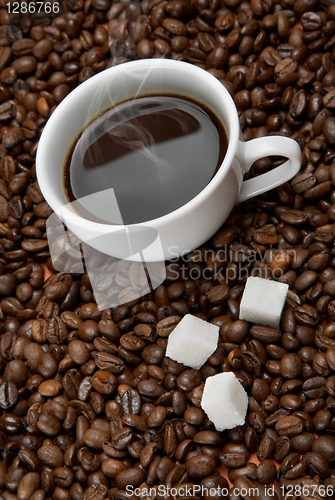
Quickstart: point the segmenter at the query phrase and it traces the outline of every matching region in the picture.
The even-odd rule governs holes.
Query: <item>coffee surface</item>
[[[73,146],[66,160],[64,175],[65,190],[69,201],[75,202],[75,210],[88,219],[127,224],[139,223],[163,216],[183,206],[201,192],[210,181],[221,164],[227,149],[228,141],[224,126],[212,111],[204,108],[197,103],[174,96],[149,96],[127,101],[110,109],[91,122],[84,130]]]

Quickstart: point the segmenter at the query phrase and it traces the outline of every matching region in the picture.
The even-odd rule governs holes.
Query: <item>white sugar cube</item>
[[[262,325],[278,328],[285,303],[289,286],[286,284],[257,277],[248,277],[240,305],[239,319]]]
[[[217,348],[219,333],[219,327],[198,318],[187,313],[183,318],[169,335],[166,353],[166,356],[178,362],[196,369],[200,369],[201,367],[213,353]]]
[[[205,384],[201,402],[201,406],[218,431],[222,431],[226,429],[230,429],[244,424],[248,405],[248,395],[239,381],[233,372],[224,372],[207,378]]]

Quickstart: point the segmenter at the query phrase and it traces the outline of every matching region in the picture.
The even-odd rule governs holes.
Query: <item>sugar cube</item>
[[[201,406],[218,431],[222,431],[226,429],[230,429],[244,424],[248,405],[248,395],[239,381],[233,372],[225,372],[212,376],[206,379],[201,402]]]
[[[257,277],[248,277],[240,305],[239,319],[275,328],[279,327],[282,312],[284,307],[289,286],[286,284]]]
[[[170,334],[168,340],[166,356],[178,362],[196,369],[200,369],[201,367],[213,353],[217,348],[219,333],[219,327],[198,318],[187,313]]]

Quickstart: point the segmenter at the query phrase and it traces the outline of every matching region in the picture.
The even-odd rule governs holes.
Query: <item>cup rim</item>
[[[71,116],[71,101],[74,94],[83,96],[94,90],[97,80],[112,78],[115,71],[122,71],[125,64],[128,70],[158,69],[166,67],[172,70],[188,67],[186,71],[194,73],[194,78],[200,78],[210,81],[220,98],[225,99],[230,123],[230,131],[228,139],[228,147],[223,161],[215,174],[208,184],[192,199],[177,209],[160,217],[138,223],[123,225],[123,227],[135,227],[141,225],[153,226],[158,229],[169,223],[175,222],[182,216],[191,212],[211,195],[232,164],[236,153],[240,130],[237,110],[234,101],[226,88],[215,77],[205,70],[187,62],[168,59],[160,59],[145,59],[127,62],[104,70],[85,81],[69,93],[61,102],[50,117],[42,133],[37,150],[36,159],[36,175],[42,193],[50,207],[62,218],[63,222],[88,230],[99,231],[104,234],[121,227],[116,224],[94,222],[84,218],[72,210],[68,204],[60,204],[57,196],[50,190],[46,165],[51,162],[48,156],[47,144],[49,140],[54,140],[55,135],[54,124],[59,115]],[[212,110],[217,114],[216,110]]]

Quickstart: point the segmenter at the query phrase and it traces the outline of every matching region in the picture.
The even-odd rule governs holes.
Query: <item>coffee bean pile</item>
[[[21,35],[11,29],[3,0],[0,6],[0,264],[0,496],[1,500],[92,500],[137,498],[167,500],[186,498],[184,486],[200,485],[208,489],[202,494],[192,493],[189,499],[227,499],[226,493],[209,490],[228,487],[228,482],[216,470],[221,463],[229,468],[229,479],[241,494],[229,490],[229,500],[283,500],[295,494],[294,499],[317,500],[334,496],[335,482],[335,89],[335,6],[332,0],[209,0],[141,1],[79,0],[70,12],[43,26],[23,26]],[[155,292],[116,308],[98,311],[87,274],[55,273],[51,261],[44,227],[51,212],[36,183],[35,158],[39,137],[49,116],[73,87],[102,70],[132,59],[162,56],[193,63],[213,74],[231,93],[238,109],[244,140],[276,134],[295,138],[303,152],[302,171],[290,182],[240,206],[240,214],[233,224],[225,224],[207,244],[177,262],[167,263],[167,279]],[[205,378],[232,369],[249,394],[249,407],[245,425],[219,434],[200,407]],[[220,326],[219,347],[200,370],[191,369],[164,357],[168,336],[183,316],[190,313]],[[287,304],[279,330],[238,320],[239,304],[247,277],[252,274],[289,283]],[[256,161],[249,175],[258,175],[278,165],[283,159],[273,157]],[[128,487],[152,488],[151,495],[126,492]],[[127,278],[122,267],[115,271],[123,285]],[[44,283],[44,262],[53,273]],[[161,485],[175,489],[173,495],[158,489]],[[249,462],[251,452],[257,454],[259,465]],[[266,492],[265,485],[275,485],[272,496]],[[258,495],[249,492],[256,485]]]

